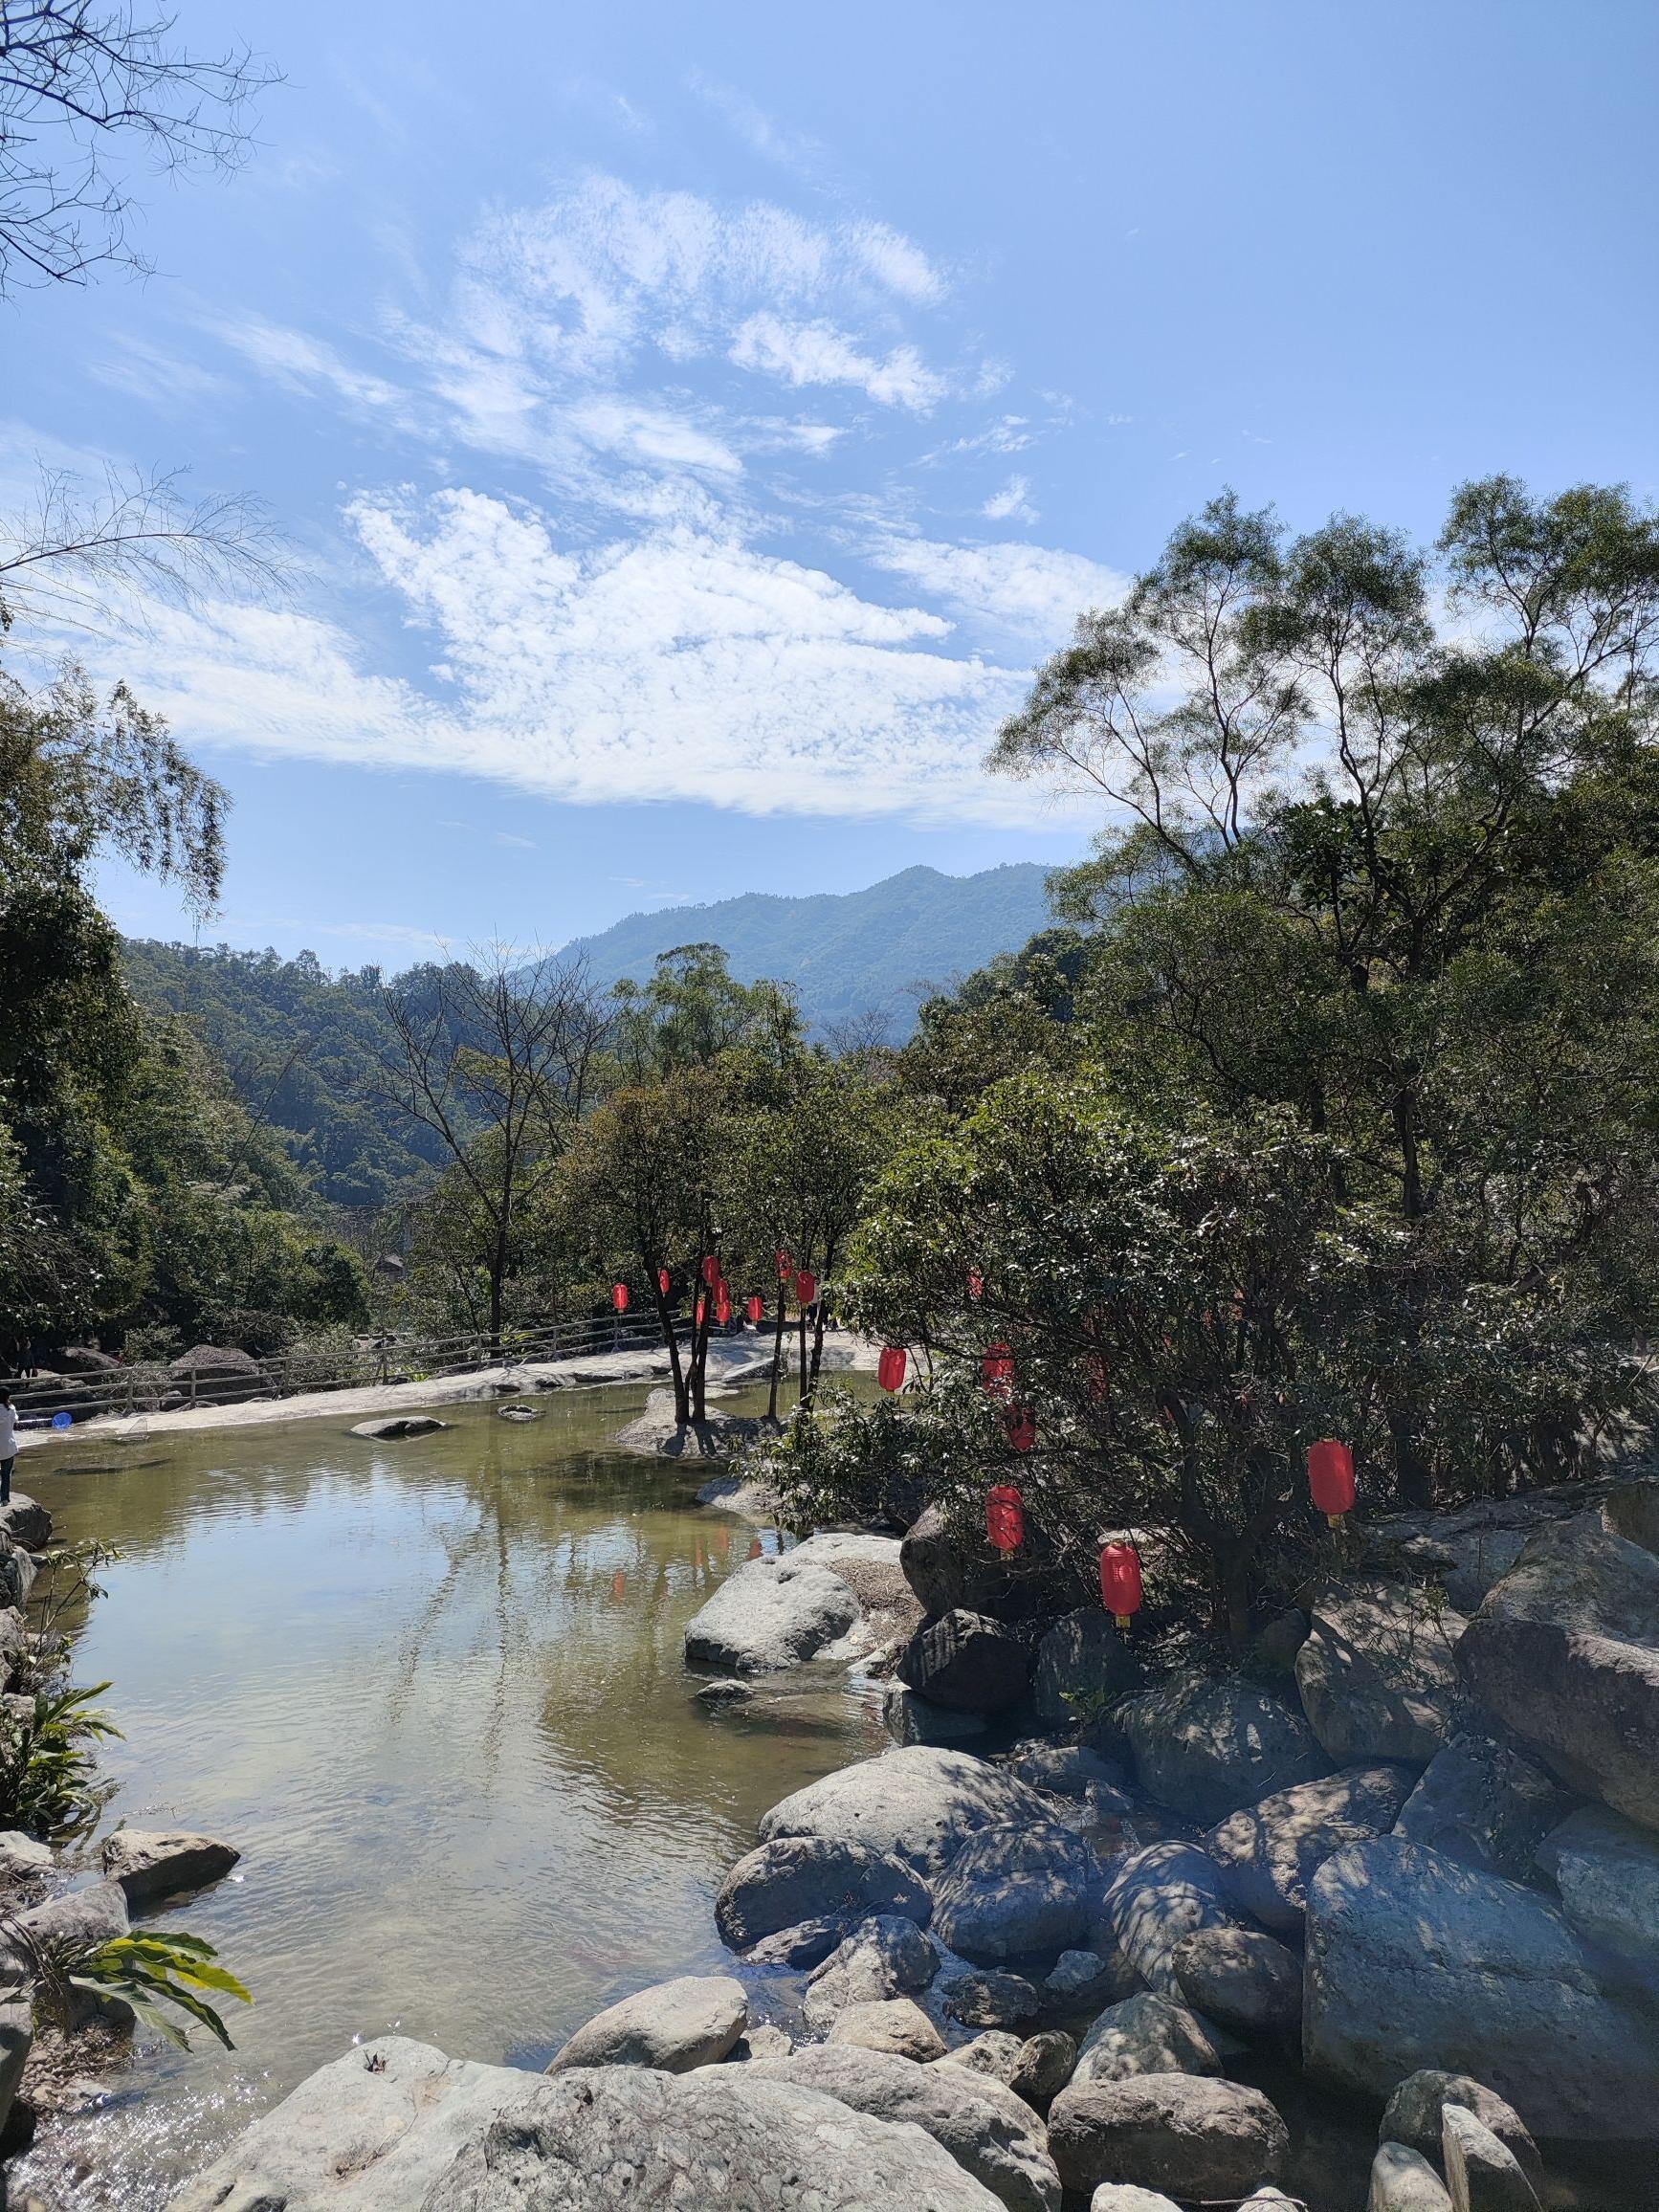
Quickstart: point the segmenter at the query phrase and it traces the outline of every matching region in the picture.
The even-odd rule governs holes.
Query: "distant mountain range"
[[[767,977],[796,985],[804,1015],[816,1034],[873,1014],[881,1017],[895,1042],[910,1034],[920,999],[948,986],[1004,951],[1016,950],[1050,920],[1045,888],[1048,872],[1042,865],[1019,862],[959,878],[919,864],[857,893],[799,896],[748,894],[719,901],[633,915],[564,949],[584,956],[595,983],[607,986],[626,977],[645,981],[658,954],[687,943],[708,941],[724,947],[734,975],[745,983]]]

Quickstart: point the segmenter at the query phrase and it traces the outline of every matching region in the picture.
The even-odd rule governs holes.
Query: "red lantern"
[[[881,1388],[889,1392],[895,1392],[901,1388],[905,1379],[907,1364],[907,1354],[904,1348],[890,1345],[883,1348],[878,1360],[877,1378]]]
[[[733,1308],[727,1288],[722,1281],[717,1292],[715,1308],[716,1319],[722,1327],[730,1323]]]
[[[1028,1406],[1009,1405],[1005,1412],[1004,1423],[1007,1441],[1013,1449],[1023,1453],[1032,1449],[1036,1437],[1036,1424],[1034,1412]]]
[[[780,1281],[787,1281],[794,1272],[792,1258],[786,1250],[780,1248],[775,1251],[775,1260],[777,1274]]]
[[[1340,1527],[1347,1513],[1352,1510],[1357,1496],[1353,1454],[1347,1444],[1331,1438],[1313,1443],[1307,1454],[1308,1482],[1314,1504],[1324,1515],[1332,1527]]]
[[[706,1300],[700,1294],[696,1301],[694,1321],[696,1329],[699,1331],[703,1328],[706,1311]]]
[[[969,1271],[967,1278],[968,1296],[977,1301],[983,1297],[984,1287],[984,1279],[983,1273],[977,1268]]]
[[[1106,1544],[1099,1556],[1099,1578],[1103,1604],[1110,1610],[1120,1632],[1129,1630],[1132,1615],[1140,1608],[1142,1599],[1141,1564],[1135,1546],[1125,1541]]]
[[[990,1488],[986,1497],[986,1530],[988,1542],[1006,1558],[1020,1548],[1023,1542],[1025,1530],[1022,1493],[1014,1485],[998,1485]]]
[[[997,1343],[988,1347],[982,1360],[981,1368],[982,1379],[986,1388],[996,1395],[1006,1397],[1010,1393],[1015,1371],[1013,1358],[1006,1343]]]
[[[747,1317],[751,1324],[758,1326],[763,1317],[764,1307],[763,1298],[758,1294],[751,1294],[746,1303]]]
[[[804,1307],[809,1306],[817,1299],[818,1288],[816,1278],[810,1272],[803,1271],[795,1275],[794,1288],[798,1303]]]
[[[630,1294],[628,1286],[620,1281],[612,1286],[611,1300],[614,1310],[619,1316],[628,1312],[630,1301]]]
[[[720,1275],[720,1268],[718,1256],[712,1254],[705,1257],[701,1264],[701,1273],[703,1281],[711,1289],[719,1282]]]
[[[669,1296],[671,1289],[671,1281],[669,1271],[665,1268],[660,1268],[657,1274],[657,1279],[660,1295],[666,1300]]]

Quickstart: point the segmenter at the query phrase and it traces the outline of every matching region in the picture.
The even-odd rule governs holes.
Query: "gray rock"
[[[1451,2200],[1434,2166],[1419,2151],[1390,2139],[1381,2143],[1372,2166],[1366,2212],[1452,2212]]]
[[[1026,1646],[996,1619],[958,1608],[918,1629],[898,1661],[899,1679],[935,1705],[978,1714],[998,1714],[1019,1701],[1026,1692],[1030,1664]]]
[[[946,2052],[936,2064],[960,2066],[1007,2086],[1011,2082],[1025,2045],[1020,2037],[1008,2031],[992,2029],[984,2031],[969,2042]]]
[[[731,1573],[690,1622],[683,1632],[687,1664],[741,1675],[783,1670],[830,1652],[846,1638],[862,1618],[858,1600],[846,1581],[827,1566],[799,1562],[794,1554],[747,1561]]]
[[[939,1958],[932,1941],[907,1918],[889,1916],[867,1919],[812,1971],[803,2002],[803,2016],[809,2026],[823,2033],[850,2004],[879,2002],[925,1988],[937,1974]]]
[[[521,1424],[537,1421],[542,1418],[542,1409],[530,1405],[513,1404],[498,1406],[497,1411],[498,1418],[513,1423]]]
[[[835,2097],[849,2108],[884,2121],[918,2125],[1011,2212],[1060,2212],[1060,2180],[1047,2151],[1045,2130],[1028,2105],[998,2082],[963,2068],[940,2064],[919,2065],[907,2058],[828,2045],[798,2051],[785,2060],[767,2062],[756,2070],[764,2078],[785,2081]]]
[[[1022,2045],[1008,2086],[1020,2096],[1038,2110],[1046,2110],[1052,2098],[1073,2077],[1077,2060],[1077,2045],[1070,2034],[1051,2029],[1030,2037]]]
[[[1045,1635],[1038,1648],[1030,1682],[1032,1714],[1040,1726],[1056,1728],[1076,1724],[1087,1712],[1140,1687],[1140,1670],[1132,1649],[1107,1615],[1097,1606],[1086,1606],[1067,1615]]]
[[[1120,2080],[1150,2074],[1218,2075],[1222,2070],[1221,2059],[1206,2027],[1185,2005],[1141,1991],[1108,2008],[1093,2024],[1079,2048],[1073,2079],[1077,2082]]]
[[[1000,1561],[993,1561],[987,1554],[977,1558],[950,1533],[940,1508],[931,1505],[925,1508],[901,1541],[901,1566],[907,1582],[930,1620],[959,1608],[987,1609],[1001,1594],[1008,1579]]]
[[[1299,2200],[1291,2198],[1274,2185],[1267,2184],[1241,2201],[1238,2212],[1249,2212],[1250,2207],[1256,2207],[1258,2212],[1306,2212],[1306,2208]]]
[[[52,1541],[53,1520],[50,1512],[30,1495],[14,1490],[8,1504],[0,1507],[0,1533],[15,1546],[29,1552],[40,1552]]]
[[[774,1965],[802,1971],[821,1964],[852,1932],[858,1922],[844,1915],[807,1920],[766,1936],[744,1952],[745,1962],[752,1965]]]
[[[1537,1861],[1556,1880],[1565,1916],[1581,1934],[1632,1962],[1639,1972],[1659,1976],[1659,1836],[1600,1807],[1582,1807],[1554,1828],[1537,1850]]]
[[[10,1884],[19,1884],[36,1879],[50,1872],[55,1863],[53,1851],[48,1845],[18,1830],[0,1831],[0,1880]]]
[[[1535,2185],[1541,2186],[1542,2169],[1536,2144],[1519,2115],[1503,2098],[1471,2076],[1427,2068],[1409,2075],[1391,2093],[1379,2130],[1380,2139],[1404,2145],[1431,2158],[1439,2158],[1443,2148],[1443,2112],[1448,2104],[1455,2104],[1473,2113],[1512,2153]]]
[[[1181,1992],[1172,1958],[1180,1939],[1201,1928],[1234,1924],[1235,1916],[1225,1893],[1221,1869],[1205,1851],[1192,1845],[1165,1841],[1126,1857],[1115,1870],[1104,1899],[1104,1914],[1119,1948],[1150,1990],[1180,2001]]]
[[[1220,1823],[1205,1839],[1205,1847],[1221,1869],[1226,1894],[1234,1906],[1272,1930],[1300,1934],[1306,1911],[1308,1885],[1323,1862],[1346,1845],[1390,1831],[1416,1781],[1415,1770],[1400,1763],[1352,1767],[1277,1793]]]
[[[4,2136],[12,2107],[33,2045],[33,2002],[27,1997],[0,2004],[0,2138]]]
[[[1436,1610],[1407,1586],[1380,1581],[1330,1589],[1313,1605],[1311,1631],[1296,1656],[1295,1676],[1305,1713],[1322,1747],[1338,1765],[1380,1759],[1427,1764],[1450,1736],[1458,1685],[1453,1651],[1467,1625],[1463,1616],[1447,1607]]]
[[[896,1747],[878,1758],[838,1770],[783,1800],[759,1824],[763,1842],[798,1834],[858,1842],[903,1859],[926,1875],[945,1868],[970,1836],[984,1828],[1011,1821],[1047,1821],[1049,1809],[1043,1800],[1005,1771],[966,1754],[940,1747]]]
[[[49,1900],[15,1916],[17,1924],[35,1943],[95,1947],[130,1932],[126,1896],[119,1885],[107,1880],[85,1889]]]
[[[753,1701],[754,1692],[752,1686],[734,1677],[719,1677],[699,1686],[694,1692],[695,1701],[707,1708],[714,1709]]]
[[[1542,2135],[1624,2140],[1659,2136],[1659,2105],[1649,2091],[1659,2073],[1659,2024],[1605,1993],[1592,1954],[1559,1912],[1532,1892],[1392,1837],[1348,1847],[1323,1865],[1310,1888],[1303,2053],[1313,2072],[1370,2094],[1383,2096],[1407,2074],[1430,2065],[1469,2072],[1511,2101]]]
[[[826,2043],[886,2053],[924,2064],[943,2057],[945,2046],[938,2028],[912,1998],[897,1998],[851,2003],[836,2015]]]
[[[27,1551],[0,1537],[0,1601],[9,1608],[20,1608],[26,1605],[36,1576],[35,1561]]]
[[[1060,1952],[1082,1944],[1107,1887],[1104,1869],[1088,1845],[1068,1826],[1047,1820],[1030,1823],[1008,1823],[980,1830],[962,1847],[933,1889],[935,1924],[941,1940],[960,1955],[979,1964],[996,1965],[1055,1959]]]
[[[1512,2153],[1471,2112],[1455,2104],[1447,2104],[1443,2113],[1443,2152],[1447,2180],[1454,2212],[1539,2212],[1537,2197]]]
[[[434,1416],[413,1414],[381,1416],[353,1425],[349,1432],[354,1436],[378,1441],[389,1441],[412,1438],[446,1429],[452,1425]]]
[[[1006,1972],[990,1971],[960,1975],[940,1987],[939,2006],[949,2017],[968,2026],[1008,2028],[1034,2018],[1042,2006],[1036,1986],[1024,1977]]]
[[[1092,1785],[1110,1791],[1119,1790],[1124,1778],[1121,1769],[1096,1752],[1084,1747],[1042,1745],[1025,1752],[1013,1763],[1013,1770],[1019,1779],[1034,1789],[1072,1799],[1084,1800]]]
[[[1193,2009],[1245,2035],[1288,2034],[1299,2028],[1302,2004],[1302,1961],[1272,1936],[1251,1929],[1212,1927],[1194,1932],[1177,1944],[1171,1964],[1185,1999]]]
[[[947,1745],[984,1736],[989,1723],[982,1714],[956,1711],[935,1704],[899,1682],[889,1682],[884,1694],[883,1716],[889,1733],[899,1745]]]
[[[1600,1510],[1543,1529],[1530,1540],[1517,1564],[1489,1594],[1458,1649],[1459,1670],[1471,1693],[1571,1786],[1648,1827],[1659,1828],[1659,1483],[1616,1487]]]
[[[827,1531],[814,1534],[788,1555],[800,1563],[827,1566],[850,1584],[858,1600],[873,1638],[908,1638],[921,1623],[921,1610],[905,1580],[900,1561],[899,1538],[859,1532]]]
[[[167,1897],[196,1891],[219,1880],[238,1863],[241,1853],[232,1846],[206,1836],[181,1831],[146,1831],[119,1828],[102,1845],[101,1861],[105,1874],[121,1885],[130,1909],[150,1905]]]
[[[1123,2080],[1074,2081],[1055,2098],[1049,2120],[1050,2149],[1067,2190],[1092,2191],[1106,2181],[1161,2189],[1183,2200],[1235,2200],[1277,2174],[1289,2147],[1286,2125],[1261,2092],[1226,2081],[1165,2072]]]
[[[786,2057],[795,2046],[791,2036],[774,2024],[763,2023],[751,2025],[727,2055],[726,2064],[743,2064],[769,2059]]]
[[[1088,1949],[1071,1949],[1062,1954],[1043,1984],[1044,2009],[1052,2015],[1092,2015],[1130,1995],[1139,1984],[1138,1972],[1114,1943],[1106,1955]]]
[[[1459,1859],[1482,1870],[1516,1879],[1524,1875],[1542,1838],[1567,1812],[1570,1801],[1546,1771],[1530,1758],[1492,1736],[1463,1731],[1437,1753],[1403,1808],[1394,1831],[1405,1839]]]
[[[897,1913],[925,1928],[933,1912],[929,1891],[910,1865],[855,1839],[809,1836],[782,1836],[746,1854],[729,1872],[716,1899],[714,1917],[723,1942],[740,1951],[777,1932],[806,1921]]]
[[[1329,1763],[1305,1720],[1283,1700],[1239,1677],[1187,1676],[1134,1697],[1123,1707],[1121,1715],[1142,1787],[1161,1803],[1196,1820],[1212,1823],[1269,1795],[1322,1773]]]
[[[1146,2190],[1131,2184],[1101,2183],[1090,2200],[1090,2212],[1181,2212],[1173,2201],[1160,2192]]]
[[[752,2067],[707,2068],[683,2078],[613,2068],[534,2084],[479,2135],[423,2200],[405,2199],[401,2212],[675,2212],[718,2204],[735,2212],[869,2212],[874,2176],[884,2199],[914,2212],[995,2212],[1000,2201],[921,2129],[879,2121],[834,2099],[789,2082],[764,2078]],[[313,2212],[295,2203],[284,2212]],[[241,2204],[224,2212],[254,2212]]]
[[[167,2212],[405,2212],[429,2203],[428,2190],[448,2173],[463,2145],[483,2135],[498,2110],[525,2094],[528,2078],[521,2069],[449,2060],[440,2051],[405,2038],[389,2036],[352,2050],[306,2078],[288,2097],[249,2127],[214,2163],[171,2198]]]
[[[741,1984],[727,1977],[683,1977],[645,1989],[601,2012],[571,2036],[546,2068],[549,2075],[596,2067],[628,2066],[678,2073],[723,2059],[746,2028],[749,2003]]]
[[[191,1399],[210,1404],[229,1404],[269,1394],[271,1386],[257,1360],[238,1348],[201,1344],[190,1349],[169,1364],[168,1375]]]

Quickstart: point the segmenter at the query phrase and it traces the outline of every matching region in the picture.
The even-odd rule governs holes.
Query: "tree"
[[[394,1042],[380,1061],[387,1101],[406,1120],[439,1139],[467,1204],[456,1218],[472,1227],[465,1261],[481,1269],[487,1287],[487,1325],[493,1345],[499,1346],[507,1281],[516,1257],[521,1217],[556,1166],[586,1108],[609,1017],[580,962],[545,962],[517,969],[498,957],[483,969],[460,962],[416,971],[387,990],[383,1003]]]
[[[85,281],[95,267],[113,262],[143,272],[146,267],[128,242],[133,202],[119,165],[127,148],[166,175],[206,168],[227,173],[239,166],[249,150],[248,111],[256,95],[276,80],[274,71],[239,47],[211,57],[176,47],[170,17],[141,18],[121,0],[0,0],[0,294],[28,282]]]

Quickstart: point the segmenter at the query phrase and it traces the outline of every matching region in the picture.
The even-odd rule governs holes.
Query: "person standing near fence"
[[[10,1503],[12,1474],[17,1451],[17,1417],[10,1391],[0,1386],[0,1507]]]

